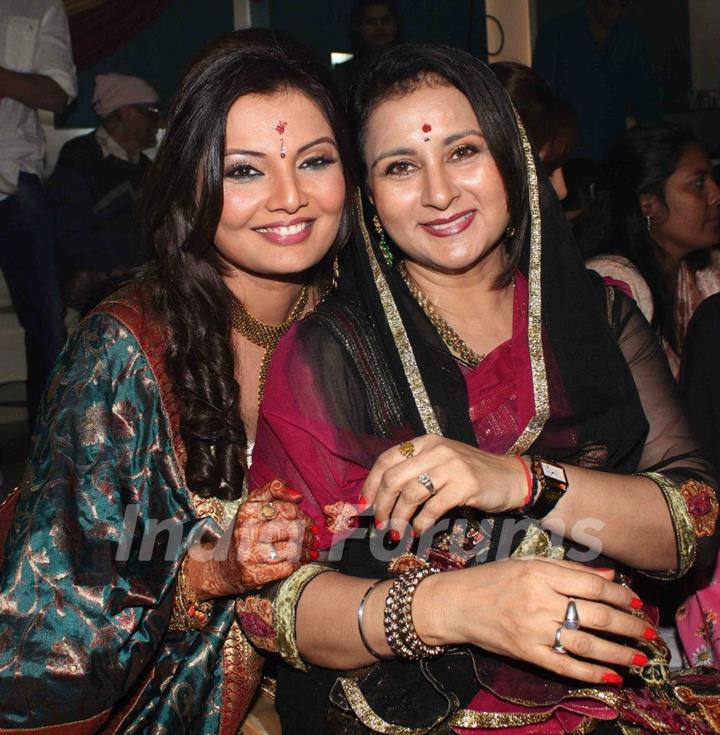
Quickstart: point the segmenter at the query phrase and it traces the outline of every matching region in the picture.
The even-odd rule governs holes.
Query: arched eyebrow
[[[399,156],[411,156],[417,154],[417,149],[413,148],[397,148],[381,153],[370,166],[371,170],[375,168],[378,163],[384,159]],[[448,136],[442,141],[444,146],[448,146],[469,135],[476,135],[484,138],[482,133],[478,128],[473,128],[454,133]]]
[[[328,143],[337,149],[338,147],[336,141],[332,138],[327,136],[323,136],[307,143],[298,149],[298,154],[302,154],[307,150],[322,143]],[[225,156],[234,155],[242,155],[262,158],[266,158],[267,154],[262,152],[244,149],[230,149],[225,152]]]

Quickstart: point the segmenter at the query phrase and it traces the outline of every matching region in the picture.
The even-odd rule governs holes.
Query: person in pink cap
[[[147,254],[141,246],[137,230],[136,209],[141,183],[151,161],[143,151],[154,147],[161,118],[158,93],[142,78],[109,72],[96,77],[93,106],[101,121],[95,132],[69,140],[61,150],[56,168],[48,184],[50,201],[54,216],[66,304],[83,312],[93,306],[118,279],[123,280],[130,271],[147,260]]]

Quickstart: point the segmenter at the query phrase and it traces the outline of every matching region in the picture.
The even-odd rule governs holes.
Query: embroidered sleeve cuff
[[[675,535],[677,548],[678,567],[676,570],[641,572],[646,576],[657,579],[675,579],[684,576],[693,566],[696,556],[698,539],[703,533],[698,531],[711,523],[713,530],[717,516],[717,501],[711,488],[692,479],[681,485],[677,484],[660,473],[648,472],[637,475],[646,477],[656,483],[666,500],[671,517]],[[708,508],[709,513],[703,513],[700,503],[692,500],[694,493],[711,499],[714,504],[714,516],[711,520],[712,508]],[[712,505],[709,499],[707,505]]]
[[[298,602],[303,592],[310,581],[320,574],[334,570],[330,566],[319,564],[307,564],[288,577],[279,587],[273,605],[273,626],[276,632],[277,651],[290,666],[302,671],[307,671],[309,667],[302,661],[297,647],[296,632],[296,611]]]
[[[186,556],[181,565],[176,584],[175,598],[173,610],[169,625],[169,631],[176,631],[201,630],[207,622],[213,609],[213,601],[199,601],[187,578],[185,565],[188,557]]]

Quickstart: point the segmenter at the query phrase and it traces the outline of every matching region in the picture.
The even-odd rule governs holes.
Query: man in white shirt
[[[45,140],[37,113],[38,108],[61,113],[77,91],[67,19],[61,0],[3,0],[0,9],[0,264],[7,283],[18,319],[25,331],[29,419],[31,428],[45,382],[65,338],[64,311],[57,276],[52,222],[44,192],[41,177],[44,166]]]

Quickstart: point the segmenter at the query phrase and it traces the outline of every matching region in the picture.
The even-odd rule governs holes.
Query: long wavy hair
[[[400,98],[416,90],[424,84],[453,86],[466,96],[475,113],[489,149],[504,183],[510,216],[509,231],[513,234],[504,240],[509,262],[495,283],[500,288],[510,282],[519,260],[528,225],[529,195],[524,154],[519,141],[518,130],[512,107],[508,102],[508,95],[488,65],[462,50],[436,43],[403,43],[382,52],[361,74],[350,93],[353,117],[360,150],[364,148],[364,136],[371,113],[384,101]],[[365,175],[365,159],[360,156]]]
[[[240,389],[235,377],[235,360],[232,345],[231,294],[223,280],[223,264],[213,243],[223,207],[223,174],[226,122],[230,107],[239,97],[249,94],[268,94],[287,89],[301,91],[323,111],[335,135],[348,189],[339,232],[328,253],[309,276],[315,281],[329,281],[332,261],[350,232],[352,213],[352,151],[342,111],[325,68],[304,47],[269,30],[252,29],[233,32],[209,44],[187,68],[170,108],[166,131],[144,193],[142,215],[145,237],[156,255],[147,280],[149,302],[154,314],[167,328],[166,366],[181,410],[180,431],[188,453],[185,470],[188,486],[200,496],[234,500],[241,495],[246,464],[247,437],[240,413]]]
[[[639,125],[627,131],[610,148],[601,167],[594,206],[590,212],[579,243],[584,258],[588,258],[605,253],[623,255],[638,269],[650,288],[653,300],[653,327],[677,351],[681,337],[677,333],[674,314],[674,292],[668,288],[663,262],[663,252],[648,228],[640,200],[642,195],[655,195],[666,208],[665,188],[668,179],[676,170],[680,159],[691,144],[700,144],[692,132],[674,123],[664,122]],[[707,264],[708,252],[698,251],[686,257],[689,267],[696,269]]]

